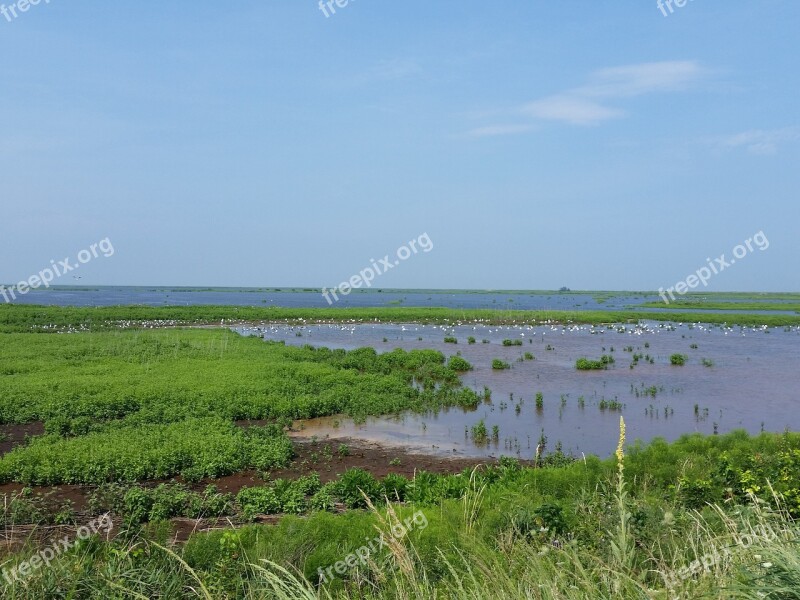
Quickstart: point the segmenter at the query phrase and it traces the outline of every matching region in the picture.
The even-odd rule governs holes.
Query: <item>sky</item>
[[[322,11],[317,0],[242,0],[238,2],[102,2],[95,0],[43,0],[22,12],[16,2],[0,1],[0,168],[0,281],[13,284],[107,239],[114,255],[100,254],[80,265],[81,284],[197,286],[336,286],[388,254],[394,267],[376,278],[375,286],[401,288],[652,290],[675,284],[757,235],[769,242],[765,250],[756,245],[697,291],[799,291],[800,89],[800,4],[795,0],[693,0],[659,10],[656,0],[543,1],[356,0]],[[397,262],[397,250],[426,234],[431,247]],[[54,280],[55,284],[75,284],[74,271]]]

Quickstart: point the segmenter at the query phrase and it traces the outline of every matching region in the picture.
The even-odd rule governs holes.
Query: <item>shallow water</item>
[[[800,430],[800,328],[732,328],[684,324],[646,323],[639,326],[596,327],[588,326],[447,326],[385,324],[367,325],[271,326],[238,330],[295,345],[307,344],[348,349],[371,346],[382,352],[398,348],[436,348],[449,356],[458,352],[475,367],[461,378],[465,385],[482,392],[484,385],[492,390],[492,401],[471,412],[456,408],[429,415],[404,414],[396,417],[370,418],[362,425],[340,416],[302,422],[302,435],[349,437],[405,446],[420,452],[466,456],[533,455],[543,429],[549,452],[561,441],[564,451],[608,456],[616,447],[620,415],[625,417],[629,442],[636,438],[646,441],[658,436],[673,440],[684,433],[699,432],[709,434],[743,428],[751,432]],[[612,354],[616,361],[607,371],[576,371],[575,360],[582,357],[597,359],[603,354]],[[498,441],[476,445],[465,432],[483,418],[491,436],[492,426],[499,426]],[[672,366],[668,358],[675,352],[690,356],[685,366]],[[490,362],[497,357],[511,364],[511,370],[493,371]],[[654,365],[643,359],[630,370],[633,353],[651,355]],[[600,409],[602,400],[621,402],[622,410]],[[502,346],[502,339],[523,339],[523,346]],[[536,392],[544,394],[543,410],[535,408]],[[656,398],[644,395],[641,389],[656,386]],[[458,345],[443,343],[444,336],[457,336]],[[535,360],[518,361],[525,351],[534,354]],[[713,361],[712,368],[701,364],[703,358]],[[476,337],[477,344],[466,343],[469,335]],[[632,345],[634,353],[623,350]]]
[[[151,306],[182,305],[278,306],[292,308],[325,308],[330,306],[318,289],[293,290],[269,288],[223,288],[215,289],[151,287],[103,286],[90,288],[58,288],[30,290],[26,295],[18,297],[16,302],[26,304],[41,304],[65,306],[101,306],[138,304]],[[503,309],[550,310],[619,310],[629,305],[659,299],[657,295],[623,294],[609,298],[594,294],[522,292],[514,293],[483,291],[385,290],[375,288],[355,290],[347,296],[339,296],[339,301],[332,304],[334,308],[391,306]]]
[[[319,290],[305,289],[248,288],[220,288],[216,289],[118,286],[105,286],[81,288],[56,286],[48,289],[40,288],[17,297],[16,303],[64,306],[104,306],[127,305],[164,306],[217,305],[301,308],[325,308],[329,306]],[[620,310],[646,302],[661,300],[657,294],[631,293],[610,294],[605,292],[585,293],[531,292],[501,292],[481,290],[466,291],[418,290],[381,290],[373,288],[356,290],[333,304],[333,308],[358,307],[438,307],[468,309],[565,310]],[[769,314],[795,314],[790,311],[762,311]],[[664,305],[664,309],[638,309],[647,311],[674,310],[672,306]]]

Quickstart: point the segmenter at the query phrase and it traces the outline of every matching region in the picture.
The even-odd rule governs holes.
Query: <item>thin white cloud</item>
[[[519,134],[528,132],[534,129],[533,125],[525,124],[519,125],[496,125],[476,128],[466,133],[470,137],[487,137]]]
[[[590,74],[588,85],[575,89],[572,93],[580,96],[604,98],[620,98],[637,96],[650,93],[682,91],[702,78],[707,71],[695,61],[665,61],[661,62],[646,63],[601,69]]]
[[[748,152],[755,154],[765,155],[777,153],[780,144],[794,142],[800,140],[800,127],[787,127],[785,128],[769,130],[751,130],[732,135],[721,137],[711,141],[714,143],[725,148],[746,148]]]
[[[592,100],[567,94],[548,97],[525,105],[522,109],[523,113],[539,119],[564,121],[576,125],[584,125],[624,116],[624,111],[604,106]]]
[[[609,105],[609,100],[627,98],[648,94],[681,91],[687,89],[703,77],[707,71],[695,61],[664,61],[662,62],[644,63],[600,69],[591,73],[586,84],[530,103],[522,107],[522,112],[539,119],[561,121],[577,125],[588,125],[625,116],[625,110]]]
[[[600,69],[590,73],[585,84],[532,101],[518,108],[514,112],[537,120],[554,121],[586,126],[625,117],[628,113],[611,101],[650,94],[684,91],[704,78],[708,71],[696,61],[663,61],[619,66]],[[505,130],[503,125],[490,125],[469,132],[487,132],[483,135],[498,135],[520,132],[516,130]]]

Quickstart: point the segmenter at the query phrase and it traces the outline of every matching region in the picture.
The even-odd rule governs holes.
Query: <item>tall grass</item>
[[[623,456],[614,481],[609,481],[610,497],[598,487],[593,512],[612,506],[605,543],[594,545],[536,530],[532,536],[512,528],[496,539],[481,536],[479,522],[491,517],[497,505],[474,480],[463,500],[425,509],[430,526],[398,539],[388,534],[409,512],[409,506],[393,503],[351,514],[357,521],[326,515],[328,525],[346,529],[358,521],[369,525],[350,540],[335,546],[330,556],[336,561],[353,552],[364,532],[385,533],[386,550],[348,572],[346,579],[323,585],[302,573],[301,565],[276,559],[260,547],[265,528],[225,532],[213,538],[218,551],[215,560],[205,567],[195,554],[166,546],[155,531],[149,537],[122,537],[115,542],[87,541],[48,567],[2,590],[3,598],[146,598],[342,599],[355,597],[388,600],[520,598],[541,600],[719,598],[800,599],[800,551],[797,526],[778,499],[771,505],[753,498],[750,503],[732,507],[715,505],[681,515],[663,514],[662,525],[666,533],[657,544],[645,544],[633,524],[635,498],[630,495]],[[302,528],[289,524],[286,532],[302,538]]]

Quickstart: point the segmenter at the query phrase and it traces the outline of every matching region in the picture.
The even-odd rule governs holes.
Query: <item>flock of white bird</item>
[[[593,325],[563,324],[552,321],[546,321],[537,325],[492,325],[483,323],[479,320],[471,322],[455,322],[451,324],[375,323],[354,322],[342,323],[310,323],[303,320],[297,324],[275,323],[264,323],[236,327],[237,331],[245,335],[261,335],[261,337],[303,334],[309,336],[324,329],[337,330],[350,335],[364,329],[379,329],[383,332],[392,328],[398,328],[399,333],[420,333],[437,331],[447,336],[459,334],[468,335],[472,332],[487,335],[503,333],[507,335],[515,334],[520,337],[545,335],[549,333],[562,335],[583,333],[593,335],[605,334],[611,332],[636,336],[657,334],[664,331],[674,331],[685,328],[696,332],[709,334],[716,331],[726,336],[730,334],[767,333],[772,329],[768,326],[731,326],[720,324],[643,322],[635,324],[615,325]],[[800,327],[781,327],[785,331],[792,331],[800,333]]]

